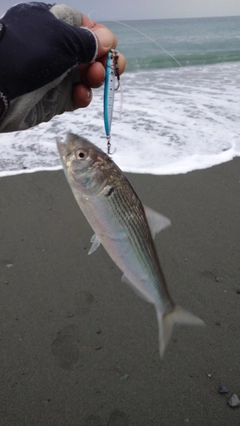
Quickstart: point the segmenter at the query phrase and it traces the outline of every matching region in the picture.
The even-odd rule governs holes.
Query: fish
[[[166,217],[143,205],[136,192],[127,178],[111,157],[85,138],[69,132],[64,143],[57,139],[57,145],[66,177],[78,204],[84,215],[95,233],[91,239],[92,245],[88,254],[93,253],[101,244],[115,263],[123,273],[122,280],[129,285],[140,296],[155,306],[158,326],[160,358],[162,358],[171,337],[174,324],[198,325],[205,325],[201,319],[176,304],[170,296],[154,242],[154,238],[156,234],[170,225],[170,220]]]

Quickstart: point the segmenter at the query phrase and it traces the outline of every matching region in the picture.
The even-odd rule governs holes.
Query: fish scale
[[[129,241],[133,251],[138,258],[139,264],[143,267],[140,269],[145,269],[148,273],[149,279],[151,275],[153,275],[153,271],[160,272],[160,266],[156,254],[155,250],[153,250],[153,244],[151,235],[150,231],[143,221],[144,217],[144,212],[142,207],[141,209],[141,204],[137,202],[137,206],[132,211],[132,205],[129,203],[123,204],[123,198],[121,192],[117,194],[114,192],[115,203],[114,201],[112,205],[117,205],[116,211],[115,213],[117,218],[120,210],[122,214],[119,221],[129,234]],[[128,217],[129,218],[125,218],[126,212],[130,212],[132,219]],[[152,276],[151,278],[154,278],[154,282],[157,280]]]
[[[135,192],[128,182],[124,180],[121,181],[121,185],[114,187],[114,181],[117,182],[120,180],[115,169],[115,174],[111,175],[109,184],[114,190],[111,195],[105,201],[106,195],[99,194],[98,205],[102,196],[101,202],[105,213],[102,212],[102,219],[105,223],[109,223],[109,212],[113,213],[119,224],[119,227],[113,228],[117,239],[118,234],[124,231],[128,237],[128,242],[132,250],[132,257],[130,260],[131,265],[135,263],[139,276],[140,280],[142,276],[146,276],[151,282],[154,287],[158,288],[159,277],[156,275],[161,274],[161,270],[159,262],[148,225],[145,218],[144,210],[141,203],[135,193]],[[119,259],[116,255],[109,254],[122,270]],[[126,250],[126,245],[119,244],[119,252]],[[103,239],[102,243],[105,247],[107,244]],[[162,275],[161,278],[164,279]]]
[[[74,195],[82,211],[95,233],[91,240],[92,244],[89,254],[93,253],[101,243],[114,262],[124,273],[123,280],[128,284],[140,295],[155,306],[158,324],[160,357],[162,357],[170,339],[173,327],[177,323],[181,324],[204,325],[203,321],[191,313],[176,305],[170,296],[154,243],[153,238],[156,233],[170,225],[169,219],[143,205],[137,194],[125,176],[111,158],[90,142],[83,138],[69,133],[65,143],[57,142],[65,174]]]

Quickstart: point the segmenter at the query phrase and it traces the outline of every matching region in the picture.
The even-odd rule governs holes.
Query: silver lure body
[[[137,293],[155,306],[158,320],[159,330],[160,355],[162,356],[170,337],[173,326],[176,322],[202,325],[202,321],[190,313],[175,305],[169,294],[156,251],[153,239],[156,233],[170,225],[170,221],[165,217],[142,205],[141,201],[125,176],[115,163],[102,151],[88,141],[75,135],[69,134],[65,144],[57,143],[66,176],[79,206],[95,233],[92,239],[92,245],[89,254],[95,251],[101,242],[112,259],[124,274],[123,280],[134,288]]]

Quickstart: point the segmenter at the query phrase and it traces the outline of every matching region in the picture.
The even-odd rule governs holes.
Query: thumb
[[[99,57],[103,56],[108,53],[110,49],[115,48],[117,44],[117,39],[116,37],[108,28],[104,27],[98,27],[100,28],[92,29],[92,31],[95,35],[97,39],[98,45],[98,52],[96,58],[101,58]]]

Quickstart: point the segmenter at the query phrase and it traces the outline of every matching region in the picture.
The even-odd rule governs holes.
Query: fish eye
[[[81,160],[85,159],[86,155],[86,152],[81,149],[79,149],[76,153],[76,155],[77,159]]]

